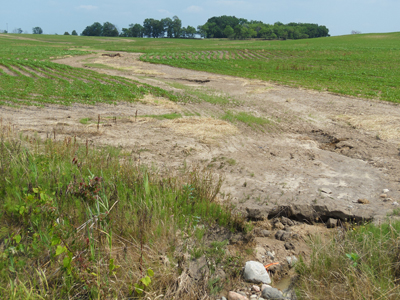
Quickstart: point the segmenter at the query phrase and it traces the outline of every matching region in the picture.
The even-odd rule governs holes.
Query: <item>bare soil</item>
[[[246,213],[246,208],[251,208],[263,216],[286,216],[304,222],[326,221],[330,218],[359,221],[365,219],[379,221],[387,217],[400,201],[400,158],[399,153],[400,131],[400,107],[394,104],[278,85],[272,83],[146,63],[139,61],[139,54],[121,53],[121,57],[106,57],[100,52],[90,55],[60,59],[55,62],[76,67],[84,67],[85,62],[105,64],[115,69],[91,68],[102,73],[130,78],[169,90],[179,91],[169,83],[177,83],[201,90],[218,92],[236,99],[239,104],[224,106],[205,103],[173,103],[167,100],[148,96],[142,101],[135,103],[121,103],[115,106],[103,105],[90,106],[75,104],[69,107],[57,106],[10,108],[1,106],[0,115],[3,121],[24,132],[37,132],[41,137],[51,136],[61,140],[67,136],[75,136],[96,145],[110,145],[123,147],[127,153],[140,162],[157,166],[161,172],[172,172],[177,169],[194,165],[206,167],[225,178],[221,198],[229,199],[236,209]],[[231,124],[218,119],[226,110],[247,112],[256,116],[268,118],[273,123],[261,129],[255,129],[241,123]],[[142,115],[158,115],[175,112],[192,115],[173,120],[159,120]],[[269,238],[257,238],[257,245],[269,244],[279,253],[285,242],[276,240],[272,246],[273,236]],[[304,245],[299,245],[292,253],[297,255],[304,249]],[[97,129],[97,116],[101,115],[101,127]],[[79,121],[84,118],[92,118],[87,125]],[[366,199],[367,204],[358,203],[358,199]],[[269,261],[262,253],[260,260]],[[384,198],[383,189],[389,190]]]

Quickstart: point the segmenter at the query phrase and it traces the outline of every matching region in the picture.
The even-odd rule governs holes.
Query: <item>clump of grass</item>
[[[85,125],[89,124],[92,119],[90,118],[83,118],[79,120],[80,123]]]
[[[245,124],[249,126],[254,129],[259,129],[267,125],[269,125],[273,123],[269,120],[265,118],[261,117],[257,117],[249,113],[245,112],[238,112],[236,113],[231,111],[227,111],[222,117],[221,119],[228,121],[232,123],[240,122]]]
[[[154,118],[159,120],[168,119],[170,120],[180,118],[183,116],[179,113],[171,113],[169,114],[153,115],[142,115],[139,117],[147,117]]]
[[[297,284],[297,293],[300,299],[400,299],[400,287],[398,283],[400,276],[400,246],[399,242],[400,232],[400,222],[396,221],[378,226],[371,224],[358,227],[346,232],[340,231],[333,236],[328,241],[324,241],[316,236],[311,240],[312,252],[309,264],[302,260],[296,265],[296,272],[300,275]]]
[[[174,175],[161,176],[157,170],[152,171],[129,158],[117,148],[94,148],[87,144],[81,144],[70,138],[60,141],[42,140],[35,136],[18,136],[9,129],[0,128],[0,175],[4,180],[0,180],[0,299],[68,299],[78,297],[87,299],[126,298],[137,297],[138,291],[134,284],[152,273],[151,285],[147,279],[145,294],[152,299],[162,294],[167,298],[174,296],[187,299],[195,299],[197,289],[193,286],[193,292],[186,298],[177,288],[182,269],[175,268],[181,254],[186,251],[182,244],[187,244],[197,225],[207,226],[225,226],[232,229],[240,227],[242,219],[231,214],[230,209],[218,203],[216,198],[223,180],[210,173],[197,168],[183,170]],[[202,287],[201,293],[207,292],[206,282]],[[166,263],[160,263],[160,257],[167,257]],[[190,279],[185,277],[185,284],[191,285]]]

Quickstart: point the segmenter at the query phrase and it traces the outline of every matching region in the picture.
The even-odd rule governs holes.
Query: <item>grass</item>
[[[130,299],[136,294],[134,285],[146,275],[146,270],[151,269],[154,274],[145,295],[152,298],[162,294],[169,298],[175,296],[196,299],[196,292],[207,293],[207,282],[201,291],[200,286],[191,287],[191,294],[183,296],[175,287],[182,269],[174,267],[191,243],[195,228],[202,225],[206,232],[209,227],[220,226],[234,230],[244,221],[232,214],[229,208],[217,203],[216,199],[222,181],[210,173],[196,168],[184,170],[162,177],[157,169],[151,170],[135,162],[118,148],[94,148],[87,144],[80,144],[72,138],[56,141],[50,139],[42,140],[36,136],[15,135],[10,127],[0,127],[0,175],[4,180],[0,180],[0,299],[70,299],[74,297],[89,299]],[[161,263],[160,256],[168,258],[169,263]],[[188,277],[184,283],[191,286]]]
[[[369,224],[353,228],[349,231],[339,231],[333,236],[325,241],[317,237],[311,238],[312,253],[310,263],[305,263],[302,259],[296,266],[296,271],[299,276],[297,283],[297,293],[300,299],[400,299],[400,287],[398,283],[400,274],[399,261],[400,253],[399,248],[400,222],[396,221],[378,226]]]
[[[265,118],[261,117],[257,117],[249,113],[245,112],[236,112],[228,111],[222,116],[222,120],[228,121],[232,123],[240,122],[254,129],[262,129],[264,126],[272,124],[272,122]]]
[[[170,113],[170,114],[152,115],[142,115],[139,117],[145,117],[154,118],[160,120],[166,119],[170,120],[180,118],[183,116],[179,113]]]
[[[92,119],[90,118],[83,118],[79,120],[80,123],[86,125],[90,123]]]

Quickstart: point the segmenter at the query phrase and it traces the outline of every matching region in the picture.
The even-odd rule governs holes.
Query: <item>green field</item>
[[[82,50],[96,49],[145,53],[141,59],[149,62],[217,73],[271,81],[292,86],[300,86],[313,89],[360,97],[371,98],[395,102],[400,102],[400,33],[389,33],[385,34],[365,34],[313,39],[278,41],[252,40],[245,41],[214,39],[206,40],[172,39],[120,38],[35,35],[1,35],[0,64],[6,67],[32,65],[38,68],[42,68],[39,62],[32,62],[33,59],[50,61],[54,57],[82,54]],[[124,93],[113,95],[108,91],[100,91],[101,95],[80,94],[71,97],[75,101],[82,98],[93,99],[100,98],[106,101],[129,100]],[[83,71],[73,71],[69,68],[50,65],[43,66],[59,72],[82,72],[83,77],[89,76]],[[0,89],[5,97],[22,97],[18,94],[9,96],[4,94],[6,88],[4,80]],[[28,38],[32,40],[19,40],[18,37]],[[28,62],[20,61],[28,57]],[[91,72],[93,77],[99,77]],[[30,94],[37,94],[34,90]],[[70,75],[77,77],[76,73]]]

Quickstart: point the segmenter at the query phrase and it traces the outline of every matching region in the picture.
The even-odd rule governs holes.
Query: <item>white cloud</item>
[[[158,12],[163,14],[170,15],[171,13],[167,10],[163,9],[159,9]]]
[[[203,8],[198,6],[193,5],[185,9],[185,12],[192,13],[199,13],[203,11]]]
[[[97,10],[98,8],[97,6],[89,5],[81,5],[76,8],[80,10],[85,10],[90,11]]]

